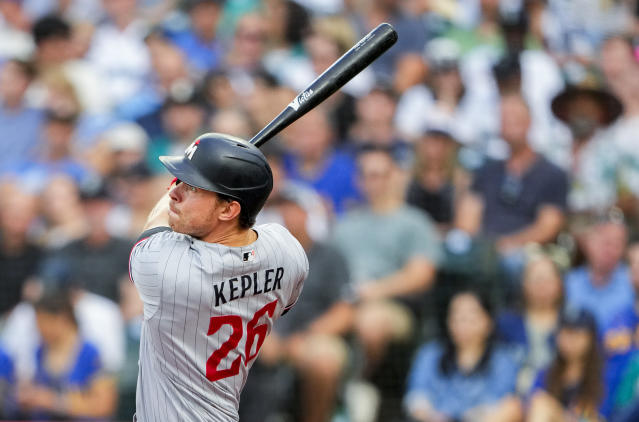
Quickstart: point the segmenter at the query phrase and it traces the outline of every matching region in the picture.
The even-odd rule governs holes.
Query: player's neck
[[[248,229],[237,227],[222,227],[199,239],[207,242],[221,244],[230,247],[239,247],[248,245],[256,241],[258,237],[257,232],[250,228]]]

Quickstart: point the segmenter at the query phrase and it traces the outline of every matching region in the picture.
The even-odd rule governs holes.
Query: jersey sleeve
[[[135,284],[141,299],[144,305],[144,318],[148,319],[153,316],[159,307],[161,298],[161,281],[160,266],[162,251],[164,247],[168,246],[167,237],[163,233],[174,233],[167,227],[158,227],[147,231],[142,234],[132,249],[129,261],[129,272],[131,281]]]

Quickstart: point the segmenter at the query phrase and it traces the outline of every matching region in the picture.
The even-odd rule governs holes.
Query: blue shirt
[[[435,410],[451,418],[459,418],[467,411],[478,406],[493,404],[515,392],[518,367],[514,359],[507,350],[498,346],[494,348],[484,369],[469,375],[457,370],[448,375],[444,375],[440,369],[440,359],[444,351],[442,345],[437,342],[432,342],[421,347],[413,363],[408,379],[408,386],[405,401],[408,405],[414,400],[426,399]]]
[[[284,160],[284,168],[288,177],[293,180],[307,183],[312,186],[321,194],[329,199],[332,203],[336,214],[340,214],[346,210],[348,206],[360,202],[361,197],[356,186],[356,178],[357,170],[355,161],[353,157],[347,154],[340,152],[335,152],[326,157],[323,167],[314,176],[309,176],[302,173],[298,159],[292,155],[287,155]]]
[[[94,378],[102,369],[102,365],[99,353],[96,347],[92,344],[86,341],[82,341],[78,347],[75,359],[67,371],[57,374],[53,374],[49,373],[45,365],[45,346],[40,346],[36,353],[36,369],[34,379],[35,383],[58,391],[79,390],[84,389],[89,387],[91,382]]]
[[[605,285],[597,286],[593,284],[588,267],[580,267],[569,272],[565,278],[566,300],[569,305],[588,310],[594,315],[599,327],[599,332],[603,333],[604,329],[610,325],[620,310],[633,306],[634,300],[634,292],[630,280],[627,266],[619,264],[612,273],[609,280]]]
[[[206,42],[201,39],[190,29],[167,34],[173,43],[184,53],[190,66],[194,69],[203,74],[219,67],[222,57],[222,49],[220,43],[215,39],[210,42]]]
[[[1,347],[0,349],[0,382],[4,382],[11,383],[14,381],[14,368],[13,363],[10,357],[5,352]]]
[[[19,161],[22,161],[34,155],[35,149],[39,141],[43,120],[43,113],[39,110],[28,108],[23,108],[14,111],[6,109],[0,102],[0,173],[4,173],[10,166]]]
[[[93,380],[102,370],[102,365],[98,350],[92,344],[85,341],[81,341],[78,346],[75,358],[67,370],[59,374],[53,374],[49,372],[45,364],[45,346],[43,345],[38,348],[36,352],[36,367],[33,382],[38,385],[49,388],[60,393],[72,391],[80,391],[88,388]],[[45,412],[36,410],[31,415],[32,419],[45,420],[53,416]]]

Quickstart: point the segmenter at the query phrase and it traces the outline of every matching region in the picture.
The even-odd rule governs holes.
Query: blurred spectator
[[[410,139],[417,139],[429,126],[448,127],[462,143],[473,143],[479,141],[494,130],[496,123],[492,117],[485,114],[486,99],[481,97],[476,84],[466,82],[462,76],[460,61],[461,57],[460,47],[455,41],[443,38],[437,38],[425,45],[424,57],[430,69],[424,83],[413,86],[402,95],[398,105],[395,122],[401,134]]]
[[[219,68],[223,60],[223,47],[217,36],[217,30],[221,20],[224,0],[186,0],[184,3],[189,17],[190,27],[169,34],[170,39],[184,54],[192,71],[201,78],[208,72]]]
[[[59,174],[67,176],[77,184],[85,182],[90,176],[89,169],[75,157],[73,145],[74,133],[76,127],[77,115],[66,111],[47,110],[46,119],[41,136],[42,141],[37,155],[30,159],[26,157],[20,161],[16,161],[10,172],[30,182],[36,189],[42,189],[51,178]]]
[[[563,286],[560,272],[557,266],[546,252],[537,251],[529,254],[523,275],[523,305],[520,311],[506,311],[501,313],[497,319],[496,330],[499,339],[520,349],[522,366],[518,375],[517,389],[518,393],[524,395],[528,394],[537,373],[549,365],[555,354],[555,337],[558,326],[559,318],[563,304]]]
[[[556,162],[563,160],[565,168],[570,168],[571,182],[568,199],[570,211],[586,213],[599,213],[615,205],[617,201],[620,181],[627,186],[623,179],[628,175],[620,171],[619,149],[614,143],[614,138],[610,126],[623,113],[623,106],[615,96],[600,87],[576,86],[570,85],[552,100],[552,110],[556,117],[569,127],[571,135],[571,142],[567,148],[550,147],[549,152]]]
[[[411,166],[413,159],[412,149],[398,133],[393,123],[397,102],[396,96],[389,87],[377,86],[367,94],[358,99],[355,106],[356,116],[350,131],[350,140],[357,144],[372,144],[393,149],[400,164],[405,168]]]
[[[398,40],[394,47],[374,62],[371,67],[375,74],[378,82],[391,84],[396,88],[405,88],[417,83],[422,75],[422,69],[417,67],[416,71],[406,72],[401,68],[406,67],[414,71],[413,63],[420,60],[420,54],[427,40],[425,28],[419,18],[406,13],[402,9],[402,3],[398,0],[374,0],[359,8],[351,17],[351,18],[361,37],[382,22],[388,22],[394,26],[398,34]],[[402,80],[396,79],[396,75],[402,75]]]
[[[442,341],[438,341],[422,346],[415,358],[409,375],[406,395],[404,400],[405,406],[412,420],[425,422],[436,421],[465,420],[481,422],[488,421],[517,421],[521,419],[521,405],[515,395],[515,387],[518,367],[513,357],[495,342],[492,308],[485,297],[476,292],[461,290],[450,299],[446,314],[446,320]]]
[[[95,146],[88,152],[86,159],[94,170],[103,178],[108,178],[146,159],[146,153],[149,142],[149,138],[143,129],[137,124],[130,122],[122,122],[114,125],[104,132],[100,134],[99,139]]]
[[[517,283],[523,266],[522,248],[528,243],[543,243],[551,241],[556,237],[563,224],[566,201],[567,182],[565,173],[560,169],[532,150],[528,142],[527,133],[530,126],[530,114],[527,104],[521,96],[513,94],[502,97],[501,108],[501,134],[511,149],[509,158],[504,161],[488,161],[474,176],[472,192],[465,195],[460,202],[456,218],[457,227],[471,234],[479,233],[495,240],[507,278],[512,283]]]
[[[48,262],[42,270],[41,278],[45,293],[52,290],[59,290],[71,300],[80,335],[99,350],[101,364],[104,370],[112,374],[117,373],[123,366],[125,343],[125,335],[122,316],[116,304],[101,296],[88,292],[80,287],[83,281],[73,279],[68,267],[64,264]],[[36,323],[36,314],[34,307],[30,301],[23,301],[15,307],[9,316],[3,330],[2,337],[8,351],[15,361],[16,375],[20,380],[32,377],[36,367],[36,351],[41,341],[41,336],[38,331]],[[42,289],[40,289],[32,300],[37,301],[42,297]]]
[[[4,173],[11,165],[35,154],[35,149],[43,121],[43,113],[28,106],[25,100],[25,94],[35,75],[35,69],[30,63],[13,59],[6,62],[0,69],[0,172]]]
[[[362,150],[358,156],[359,178],[363,193],[367,201],[366,206],[349,212],[337,223],[333,235],[335,244],[346,258],[354,285],[354,293],[357,303],[354,329],[365,355],[364,374],[373,379],[387,368],[382,364],[387,359],[395,359],[388,354],[389,347],[408,343],[416,331],[415,320],[419,315],[424,293],[432,288],[435,279],[436,269],[442,258],[439,238],[435,226],[425,214],[403,202],[404,182],[402,173],[389,151],[380,147],[369,147]],[[397,390],[385,392],[385,399],[393,400]]]
[[[76,184],[70,177],[63,175],[54,175],[40,194],[40,211],[44,226],[39,234],[39,241],[45,249],[53,250],[61,248],[71,242],[85,235],[87,228],[87,223],[85,214],[81,204],[79,192]]]
[[[334,133],[329,123],[325,109],[317,107],[289,127],[283,135],[287,141],[287,146],[290,153],[286,155],[284,163],[287,175],[290,179],[308,183],[329,200],[334,212],[339,215],[357,203],[359,199],[359,193],[355,185],[356,166],[353,158],[346,153],[335,150],[334,145]]]
[[[407,191],[407,203],[423,210],[438,224],[439,230],[443,233],[449,229],[453,221],[455,205],[461,194],[460,190],[464,188],[461,181],[464,177],[460,175],[457,163],[458,142],[451,133],[444,129],[430,128],[415,143],[415,162],[413,176]]]
[[[32,381],[19,386],[17,394],[18,402],[23,411],[38,419],[57,417],[78,419],[108,417],[115,411],[117,393],[113,377],[105,372],[98,350],[79,335],[77,323],[73,308],[69,299],[64,293],[55,292],[44,295],[35,305],[37,326],[43,341],[36,354],[36,370]]]
[[[639,63],[635,57],[631,40],[627,37],[616,36],[610,38],[604,42],[601,52],[601,67],[612,92],[617,96],[623,105],[623,113],[612,129],[614,136],[614,146],[619,152],[619,160],[616,164],[618,179],[617,184],[618,204],[630,219],[629,223],[637,225],[637,197],[639,193],[639,151],[635,145],[636,134],[639,129]]]
[[[63,73],[65,78],[71,83],[83,110],[90,114],[108,112],[111,106],[110,98],[103,78],[90,63],[82,58],[74,57],[74,52],[72,37],[72,27],[62,17],[55,15],[47,15],[35,22],[32,29],[33,37],[37,47],[34,56],[34,60],[40,76],[49,71],[57,70]],[[40,86],[40,93],[37,86],[29,94],[40,104],[46,103],[46,94]]]
[[[147,163],[154,172],[165,171],[157,157],[164,155],[181,155],[187,146],[204,131],[206,116],[206,111],[199,95],[192,85],[184,85],[169,94],[161,110],[161,118],[163,133],[151,139],[147,152]]]
[[[266,31],[267,23],[262,15],[255,13],[250,13],[242,16],[238,21],[235,30],[233,38],[230,42],[229,50],[225,57],[224,67],[229,71],[228,75],[234,90],[241,96],[248,97],[254,89],[255,82],[253,78],[255,74],[263,70],[262,58],[266,51]]]
[[[102,181],[83,186],[82,195],[84,211],[88,222],[88,231],[86,235],[79,239],[73,241],[61,249],[52,253],[48,260],[55,263],[61,263],[69,266],[73,279],[78,280],[82,288],[110,299],[116,302],[118,297],[118,279],[128,271],[128,258],[131,246],[130,241],[112,236],[108,230],[107,221],[114,204]]]
[[[285,361],[294,367],[301,381],[299,414],[294,419],[301,421],[329,421],[332,414],[339,386],[347,361],[348,353],[346,345],[341,336],[350,330],[353,315],[351,305],[341,299],[349,282],[348,269],[343,257],[333,246],[314,241],[308,232],[309,204],[299,190],[287,188],[283,190],[272,200],[272,204],[279,209],[285,225],[300,242],[308,254],[311,270],[305,284],[305,292],[289,315],[277,326],[264,343],[260,353],[260,364],[270,366]],[[272,401],[264,398],[271,396],[266,391],[256,392],[250,388],[256,378],[251,378],[243,399],[244,413],[241,419],[256,420],[266,417],[263,412],[250,413],[248,409],[257,410],[250,404],[256,400],[266,407]],[[276,392],[270,387],[270,383],[264,383],[272,393]],[[278,397],[273,397],[273,402],[277,402]]]
[[[148,50],[144,42],[144,38],[147,34],[146,24],[137,17],[137,0],[102,0],[102,5],[107,15],[106,20],[99,24],[95,31],[87,57],[90,62],[105,80],[105,86],[109,86],[109,98],[116,110],[125,104],[131,98],[138,94],[148,79],[150,71],[150,59]]]
[[[13,308],[22,298],[23,284],[38,271],[42,253],[42,249],[32,241],[30,233],[37,215],[37,198],[25,192],[23,188],[18,183],[3,197],[0,208],[0,288],[2,292],[0,296],[0,318]]]
[[[123,109],[123,114],[129,119],[137,119],[151,137],[155,136],[161,129],[160,117],[162,104],[173,92],[193,85],[184,53],[180,50],[164,35],[158,31],[149,34],[145,40],[150,55],[151,65],[151,74],[139,93],[128,100]]]
[[[318,192],[306,183],[291,180],[286,178],[284,166],[284,150],[280,144],[281,140],[273,139],[262,150],[268,161],[273,174],[273,189],[267,201],[266,205],[258,215],[258,224],[263,224],[272,222],[284,225],[284,221],[278,207],[273,205],[274,199],[278,198],[281,191],[290,190],[295,190],[296,195],[304,198],[303,200],[306,205],[305,209],[308,214],[306,221],[306,231],[313,240],[317,242],[323,242],[328,238],[330,231],[332,221],[330,217],[328,206]]]
[[[148,166],[143,161],[129,165],[118,170],[109,181],[109,187],[114,193],[114,197],[119,199],[120,206],[115,208],[107,219],[107,227],[111,233],[133,240],[137,239],[145,224],[149,213],[157,201],[157,197],[161,195],[167,184],[160,185],[162,181],[155,178]]]
[[[15,377],[13,363],[10,357],[1,346],[0,349],[0,417],[8,419],[13,411],[12,407],[13,403],[11,402],[13,398],[15,385]]]
[[[223,133],[239,137],[246,140],[250,139],[258,131],[254,129],[248,116],[242,109],[236,108],[231,108],[227,109],[220,109],[210,118],[210,128],[212,132]]]
[[[597,330],[595,318],[587,311],[569,307],[561,314],[557,339],[557,355],[547,369],[539,374],[536,380],[527,419],[532,422],[545,422],[553,420],[577,420],[587,422],[596,422],[601,420],[600,407],[605,395],[605,389],[602,368],[603,364],[597,341]]]
[[[566,299],[567,303],[577,307],[585,309],[592,313],[595,318],[600,333],[611,324],[619,311],[633,306],[634,294],[627,265],[623,261],[625,251],[627,243],[627,231],[622,217],[617,212],[613,211],[593,224],[585,233],[581,244],[585,258],[585,264],[570,271],[565,277]]]
[[[635,351],[639,350],[639,247],[639,243],[633,243],[628,249],[627,255],[628,259],[630,278],[634,292],[634,300],[631,306],[617,311],[610,324],[604,328],[603,343],[605,353],[607,357],[628,357]]]

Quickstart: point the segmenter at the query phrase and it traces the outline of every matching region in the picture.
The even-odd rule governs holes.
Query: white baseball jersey
[[[240,394],[246,380],[248,372],[275,320],[293,306],[299,296],[308,271],[308,260],[299,242],[282,226],[275,224],[255,226],[259,238],[249,246],[231,247],[202,241],[162,228],[151,230],[133,248],[130,260],[130,273],[144,303],[144,322],[142,328],[136,407],[137,420],[142,422],[161,421],[237,421]]]

